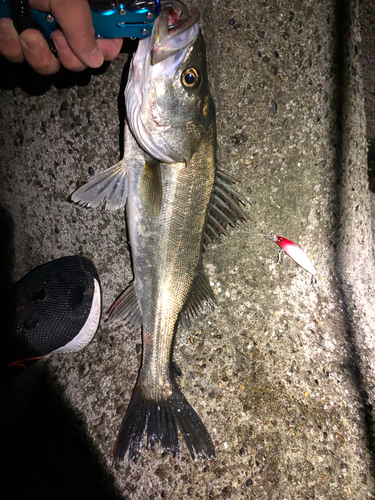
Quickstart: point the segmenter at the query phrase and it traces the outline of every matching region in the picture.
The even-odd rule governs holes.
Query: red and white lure
[[[283,251],[288,255],[300,266],[308,272],[313,276],[313,283],[317,283],[316,271],[310,260],[302,249],[297,245],[293,242],[283,237],[275,235],[271,233],[271,235],[264,237],[278,244]],[[280,261],[280,254],[279,259],[278,264]]]

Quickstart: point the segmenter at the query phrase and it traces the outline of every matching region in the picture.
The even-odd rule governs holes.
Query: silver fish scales
[[[129,460],[139,451],[147,432],[147,447],[154,447],[158,442],[178,456],[180,452],[178,433],[179,428],[192,457],[215,458],[215,450],[210,436],[201,420],[179,389],[172,368],[173,344],[179,321],[187,328],[201,313],[205,302],[213,302],[214,295],[202,266],[202,254],[210,243],[227,233],[226,226],[247,218],[240,205],[247,201],[230,186],[235,182],[216,167],[216,133],[215,110],[208,84],[204,41],[198,26],[199,12],[195,9],[188,10],[180,1],[174,1],[170,7],[162,11],[149,38],[141,41],[132,61],[125,94],[126,116],[124,158],[111,168],[93,177],[72,195],[72,200],[82,205],[95,207],[104,202],[107,209],[113,210],[126,206],[126,217],[132,256],[134,280],[115,302],[108,313],[111,320],[122,320],[129,326],[142,327],[143,345],[142,364],[134,392],[119,432],[114,451],[115,459],[123,459],[128,451]]]

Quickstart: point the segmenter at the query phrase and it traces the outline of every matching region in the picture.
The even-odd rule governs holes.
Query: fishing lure
[[[265,238],[270,240],[278,244],[281,249],[294,260],[297,264],[308,272],[312,275],[312,282],[315,283],[317,282],[316,271],[310,260],[302,249],[297,245],[293,242],[283,237],[272,234],[268,236],[264,235]],[[281,262],[280,261],[280,252],[279,255],[279,259],[277,263]]]

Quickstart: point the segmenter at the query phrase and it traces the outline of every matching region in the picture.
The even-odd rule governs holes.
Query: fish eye
[[[200,81],[200,78],[198,73],[196,69],[194,68],[188,68],[182,73],[181,78],[182,85],[186,88],[191,89],[195,88],[199,85]]]

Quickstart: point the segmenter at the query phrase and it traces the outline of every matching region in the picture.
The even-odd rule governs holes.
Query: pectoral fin
[[[72,194],[71,199],[74,202],[87,207],[98,207],[102,202],[107,210],[115,210],[125,206],[127,195],[127,172],[123,159],[110,168],[94,176],[85,184]]]
[[[156,216],[160,214],[162,199],[162,182],[160,164],[158,161],[149,160],[145,162],[145,164],[139,181],[138,190],[143,204],[147,212],[151,216]]]

